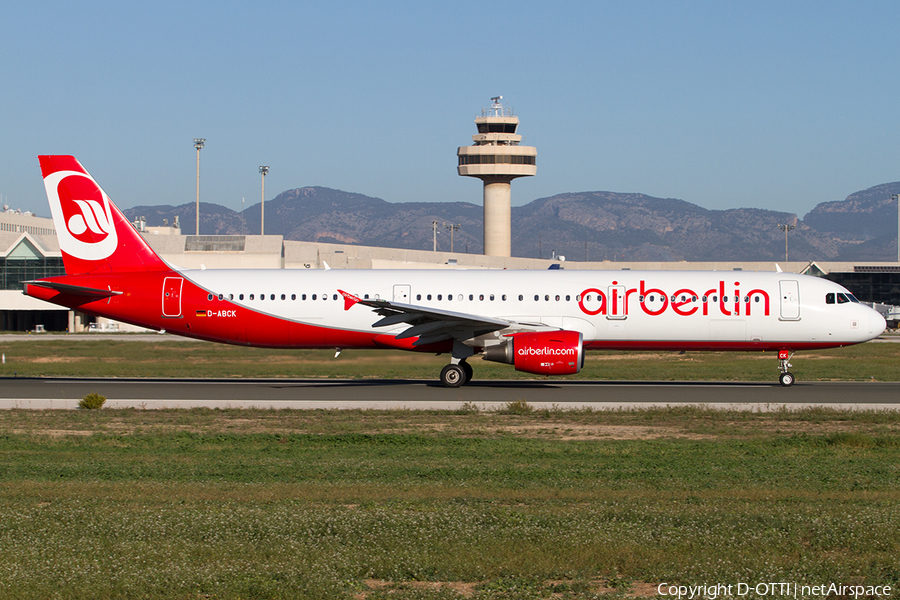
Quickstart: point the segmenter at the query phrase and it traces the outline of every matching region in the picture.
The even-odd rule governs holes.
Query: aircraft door
[[[615,285],[608,286],[607,305],[607,319],[612,319],[621,320],[627,318],[627,308],[625,298],[626,295],[625,286]]]
[[[165,277],[162,293],[162,317],[174,318],[181,317],[181,298],[183,282],[183,278],[177,277]]]
[[[799,286],[799,282],[795,280],[779,281],[780,291],[780,320],[800,320]]]
[[[410,302],[411,290],[411,286],[408,284],[398,284],[393,286],[393,301],[396,302],[407,304]]]

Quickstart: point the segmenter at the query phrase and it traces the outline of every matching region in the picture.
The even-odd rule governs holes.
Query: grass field
[[[6,364],[0,364],[0,377],[7,376],[185,377],[318,377],[338,378],[435,379],[450,357],[388,350],[360,351],[347,350],[335,359],[333,350],[312,351],[278,350],[239,347],[201,342],[168,341],[163,338],[158,342],[129,342],[78,336],[77,340],[40,341],[23,335],[21,341],[0,341],[0,352],[6,356]],[[723,353],[691,352],[681,355],[672,352],[637,353],[589,352],[585,367],[576,379],[651,380],[717,380],[772,381],[777,379],[777,356],[773,353]],[[900,381],[900,343],[868,343],[846,348],[798,353],[794,358],[792,372],[802,381],[831,380]],[[472,362],[477,379],[533,379],[539,376],[516,372],[512,367],[475,358]]]
[[[774,582],[900,585],[900,431],[895,413],[811,409],[760,414],[706,410],[695,407],[610,412],[533,410],[514,404],[504,411],[486,413],[467,406],[456,412],[422,411],[99,410],[0,411],[0,598],[178,598],[445,599],[587,598],[654,594],[659,583],[698,585]]]

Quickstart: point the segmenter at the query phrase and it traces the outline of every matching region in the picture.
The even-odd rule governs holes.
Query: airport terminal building
[[[181,235],[181,229],[170,227],[147,227],[142,223],[135,223],[151,246],[164,260],[177,267],[191,269],[320,269],[328,267],[350,269],[547,269],[556,264],[568,270],[663,270],[774,271],[773,262],[574,262],[511,257],[291,241],[277,235],[205,236]],[[52,220],[14,211],[0,212],[0,331],[50,331],[75,333],[90,330],[106,330],[120,326],[26,296],[22,292],[22,283],[28,280],[64,274],[61,255]],[[824,277],[845,286],[861,301],[900,306],[900,263],[792,262],[778,264],[784,271]]]

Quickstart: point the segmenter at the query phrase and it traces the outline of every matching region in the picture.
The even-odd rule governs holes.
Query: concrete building
[[[458,175],[474,177],[483,180],[484,216],[484,254],[488,256],[511,257],[511,180],[520,177],[536,175],[536,147],[519,145],[523,137],[517,134],[519,119],[500,103],[502,96],[493,97],[491,107],[482,111],[482,116],[475,119],[478,134],[472,136],[474,145],[458,148]]]
[[[0,215],[0,331],[25,331],[38,329],[38,324],[50,330],[66,330],[68,326],[68,312],[58,307],[24,295],[22,291],[22,282],[27,280],[64,274],[62,260],[52,220],[35,216],[30,213],[5,209]]]

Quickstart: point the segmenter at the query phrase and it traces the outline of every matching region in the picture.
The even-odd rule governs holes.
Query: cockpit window
[[[827,293],[825,298],[826,304],[836,304],[855,303],[859,303],[859,300],[855,298],[852,294],[848,293]]]

